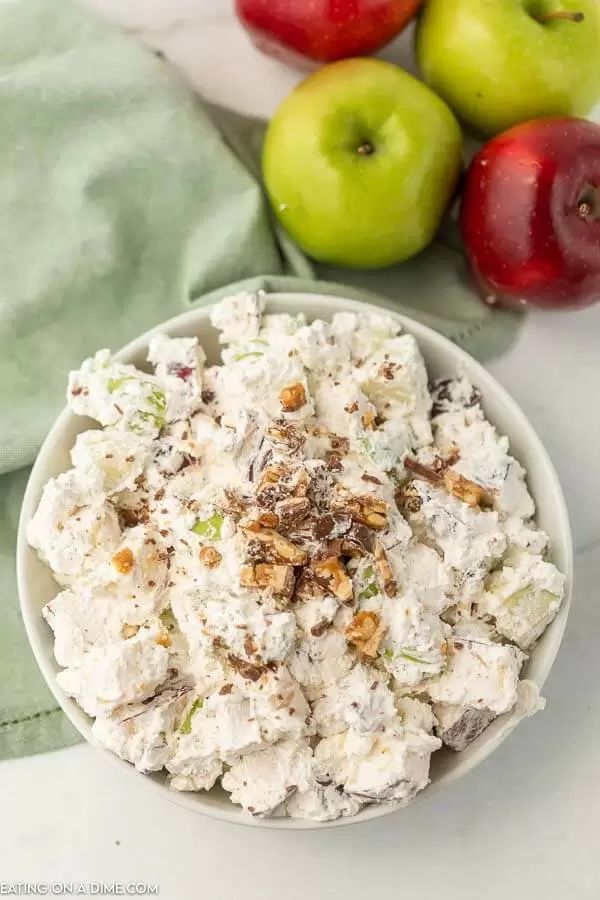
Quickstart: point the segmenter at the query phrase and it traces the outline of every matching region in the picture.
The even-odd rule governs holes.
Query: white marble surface
[[[270,900],[328,896],[334,900],[366,898],[465,899],[597,900],[600,893],[600,707],[597,700],[600,677],[600,600],[597,587],[600,570],[600,306],[577,314],[532,314],[511,352],[488,366],[524,408],[549,449],[563,483],[572,518],[576,548],[576,586],[574,607],[565,641],[546,688],[547,711],[528,721],[477,771],[442,795],[397,815],[346,830],[286,834],[240,828],[209,820],[173,806],[101,759],[87,746],[0,764],[0,794],[5,815],[0,816],[0,888],[3,881],[158,881],[161,897],[171,900]],[[86,0],[91,5],[165,51],[206,98],[248,112],[267,116],[299,77],[292,71],[257,54],[236,24],[227,0]]]

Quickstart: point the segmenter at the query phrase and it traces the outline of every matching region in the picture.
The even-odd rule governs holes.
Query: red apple
[[[415,14],[422,0],[236,0],[237,14],[257,47],[270,55],[305,66],[308,60],[330,62],[348,57],[368,55],[392,40],[406,25]]]
[[[542,118],[518,125],[489,141],[476,156],[467,172],[460,215],[461,230],[473,271],[486,301],[508,306],[527,305],[549,308],[586,306],[600,299],[600,126],[580,118]]]

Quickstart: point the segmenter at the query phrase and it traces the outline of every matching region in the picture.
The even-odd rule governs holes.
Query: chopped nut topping
[[[200,549],[199,556],[200,560],[205,567],[212,569],[218,567],[222,559],[221,553],[212,546],[205,546]]]
[[[121,574],[128,574],[134,566],[134,558],[132,550],[126,547],[114,554],[112,558],[112,563],[116,570]]]
[[[125,640],[129,639],[133,637],[138,633],[140,627],[139,625],[123,624],[121,631],[121,635]]]
[[[279,395],[280,402],[283,410],[287,412],[291,412],[296,411],[306,404],[306,394],[304,386],[300,383],[283,388]]]
[[[233,689],[233,684],[231,683],[226,683],[220,688],[219,693],[221,695],[230,695]]]
[[[388,560],[383,546],[377,541],[374,548],[374,554],[377,567],[384,591],[386,595],[392,597],[396,595],[397,586],[392,569]]]
[[[381,480],[375,476],[368,473],[363,473],[361,476],[361,480],[379,485],[382,484]]]
[[[293,594],[295,582],[294,570],[292,566],[258,563],[242,567],[240,575],[240,582],[243,587],[263,589],[270,589],[274,595],[288,600]]]
[[[172,643],[171,637],[165,632],[159,634],[155,639],[155,643],[167,649]]]
[[[347,413],[351,414],[357,411],[359,407],[357,401],[352,401],[352,402],[344,407],[344,409]]]
[[[308,514],[310,510],[310,503],[307,497],[291,497],[280,500],[276,505],[276,511],[278,519],[278,523],[285,529],[287,529],[303,520]]]
[[[350,515],[354,520],[375,530],[384,529],[387,525],[387,519],[388,503],[370,494],[354,496],[340,486],[332,499],[332,508],[342,510]]]
[[[345,570],[339,558],[332,556],[326,559],[314,562],[312,566],[317,581],[322,584],[336,596],[341,602],[346,603],[352,602],[353,598],[353,592],[352,583]]]
[[[248,532],[253,544],[253,552],[258,549],[264,556],[267,561],[279,564],[295,566],[303,566],[307,561],[307,553],[275,530],[268,528],[257,531],[253,528],[243,527]]]
[[[345,631],[346,636],[348,641],[357,647],[362,654],[370,658],[376,658],[380,643],[386,631],[385,625],[381,622],[378,613],[371,611],[361,610],[354,617],[352,621]]]
[[[459,474],[450,470],[439,472],[407,456],[404,461],[405,467],[417,477],[427,481],[439,487],[443,487],[451,494],[472,507],[490,507],[494,504],[491,492],[482,486],[471,480],[466,478]]]

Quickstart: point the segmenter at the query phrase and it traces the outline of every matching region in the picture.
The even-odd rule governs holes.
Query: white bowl
[[[510,396],[479,363],[438,333],[387,308],[400,325],[417,339],[431,376],[449,376],[463,371],[481,391],[487,416],[510,439],[512,452],[527,468],[530,489],[536,502],[538,523],[550,535],[553,561],[567,577],[566,595],[560,611],[531,654],[525,673],[541,689],[555,658],[565,629],[570,603],[572,579],[572,541],[566,505],[556,473],[543,445],[523,413]],[[56,684],[56,675],[59,669],[54,659],[52,633],[40,615],[42,606],[56,594],[56,586],[48,569],[26,543],[25,526],[36,509],[44,484],[70,466],[69,451],[78,433],[94,425],[91,421],[76,416],[65,408],[58,418],[41,448],[30,477],[23,503],[19,529],[17,555],[18,582],[22,615],[32,649],[46,682],[69,719],[86,740],[96,745],[91,734],[92,720]],[[143,775],[108,751],[102,750],[105,755],[136,777],[160,790],[165,797],[191,810],[235,823],[282,829],[321,828],[352,824],[385,815],[399,808],[397,804],[366,807],[355,817],[320,823],[284,818],[254,819],[229,801],[228,795],[218,787],[207,793],[184,793],[169,790],[163,774]],[[418,799],[429,796],[463,776],[494,751],[519,722],[521,716],[514,710],[496,719],[465,751],[457,753],[443,748],[432,756],[430,785],[418,795]],[[202,307],[183,314],[146,333],[119,351],[117,358],[144,368],[149,337],[157,331],[165,331],[172,336],[198,335],[207,353],[209,363],[217,363],[219,351],[217,336],[209,321],[209,307]],[[268,295],[269,312],[304,312],[310,320],[320,318],[328,319],[338,311],[375,312],[379,310],[367,304],[329,296],[292,293]]]

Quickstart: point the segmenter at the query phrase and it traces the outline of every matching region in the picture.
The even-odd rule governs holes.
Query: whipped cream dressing
[[[484,413],[479,392],[463,377],[430,383],[417,342],[386,315],[335,314],[331,322],[307,322],[303,315],[268,315],[262,294],[238,294],[215,306],[210,321],[220,332],[222,363],[210,366],[197,339],[156,335],[149,344],[149,373],[116,361],[103,349],[69,376],[69,408],[103,426],[79,434],[71,453],[73,468],[48,482],[27,531],[28,540],[51,569],[60,589],[41,612],[54,633],[59,685],[93,718],[94,739],[143,772],[165,771],[172,790],[203,791],[218,783],[252,816],[281,815],[324,821],[356,814],[366,803],[409,803],[429,781],[430,756],[443,745],[461,751],[496,717],[522,705],[521,669],[530,649],[556,614],[564,594],[564,578],[548,558],[547,536],[537,527],[523,469]]]

